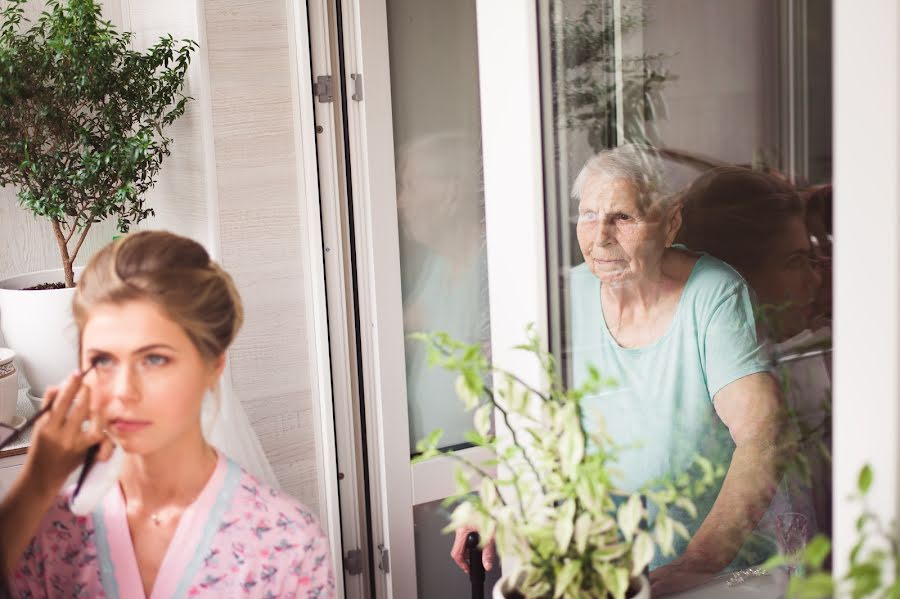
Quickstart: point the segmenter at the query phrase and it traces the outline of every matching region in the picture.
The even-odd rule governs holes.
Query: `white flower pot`
[[[507,599],[510,593],[515,590],[514,585],[515,574],[503,576],[495,585],[493,591],[493,599]],[[638,588],[637,594],[630,595],[628,599],[650,599],[650,585],[646,576],[642,576],[636,581]]]
[[[59,282],[65,280],[62,269],[35,272],[0,280],[0,331],[7,346],[16,352],[19,365],[34,394],[42,396],[47,387],[60,382],[77,367],[77,353],[78,337],[72,314],[71,306],[75,290],[71,288],[55,290],[25,291],[20,289],[44,283]],[[81,270],[76,268],[76,279]]]

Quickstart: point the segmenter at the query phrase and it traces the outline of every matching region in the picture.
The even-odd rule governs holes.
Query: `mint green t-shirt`
[[[617,383],[616,388],[585,399],[589,428],[596,425],[594,414],[602,414],[607,430],[616,443],[622,446],[617,466],[622,472],[622,488],[634,492],[649,483],[667,477],[674,477],[690,468],[697,453],[727,467],[730,463],[734,444],[727,429],[715,412],[713,402],[716,393],[730,383],[750,374],[772,370],[758,339],[749,290],[741,276],[727,264],[708,255],[702,255],[695,264],[686,283],[672,321],[664,334],[650,345],[639,348],[622,348],[607,329],[600,301],[601,282],[583,264],[570,271],[570,360],[573,383],[577,386],[587,378],[589,364],[595,366],[603,377],[612,377]],[[698,519],[685,523],[692,535],[708,513],[718,493],[717,489],[698,501]],[[656,567],[672,560],[658,556],[650,567]],[[677,549],[680,554],[687,543],[681,543]]]

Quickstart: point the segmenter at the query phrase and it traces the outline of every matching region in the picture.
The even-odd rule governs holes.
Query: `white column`
[[[900,289],[900,234],[900,191],[898,142],[900,138],[900,64],[900,5],[894,0],[874,0],[864,3],[852,0],[836,0],[834,13],[835,167],[835,310],[834,467],[835,565],[837,574],[843,574],[855,535],[854,522],[859,510],[849,506],[845,498],[855,491],[857,473],[862,465],[870,462],[876,474],[871,496],[874,508],[887,522],[898,513],[898,434],[900,427],[898,392]]]

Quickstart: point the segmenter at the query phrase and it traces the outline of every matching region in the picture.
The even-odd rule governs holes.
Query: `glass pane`
[[[405,333],[443,331],[462,341],[489,346],[489,320],[483,200],[481,174],[480,131],[475,13],[475,1],[447,2],[439,0],[387,0],[398,209]],[[456,398],[452,375],[428,366],[421,343],[409,340],[406,345],[406,361],[411,447],[437,427],[445,431],[441,444],[446,447],[462,444],[464,432],[471,429],[471,421]]]
[[[587,400],[588,411],[602,416],[609,434],[624,447],[618,457],[621,487],[633,491],[686,473],[697,479],[699,455],[721,469],[709,491],[693,497],[701,513],[695,520],[679,514],[697,543],[678,542],[676,554],[691,558],[701,544],[716,557],[707,563],[725,578],[812,534],[831,531],[830,403],[831,291],[831,2],[720,0],[545,0],[540,3],[542,96],[546,155],[548,242],[552,346],[564,364],[569,384],[583,383],[591,363],[618,385]],[[798,440],[800,451],[779,445],[786,439]],[[651,570],[674,559],[656,555]]]
[[[449,522],[450,509],[441,506],[441,500],[414,506],[414,519],[416,546],[416,565],[418,592],[419,598],[440,599],[462,599],[471,597],[472,585],[467,575],[463,573],[449,556],[454,539],[454,534],[441,532]],[[490,597],[494,585],[502,575],[499,562],[491,571],[486,573],[484,588],[484,597]]]

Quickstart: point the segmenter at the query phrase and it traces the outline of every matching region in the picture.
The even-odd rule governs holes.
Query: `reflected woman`
[[[58,497],[13,572],[10,583],[15,597],[68,596],[145,597],[199,596],[211,597],[272,596],[333,597],[335,584],[329,557],[329,545],[314,515],[297,501],[259,482],[208,444],[201,431],[201,407],[205,393],[216,386],[225,364],[225,354],[242,324],[241,301],[230,277],[213,262],[201,245],[191,240],[164,232],[142,232],[123,237],[98,253],[83,273],[73,304],[79,334],[81,367],[95,366],[83,380],[92,397],[103,406],[103,420],[111,440],[125,452],[121,477],[89,517],[77,517],[71,512],[68,493]]]
[[[811,496],[815,520],[809,522],[808,532],[831,532],[831,489],[829,404],[831,395],[830,365],[827,355],[808,353],[802,360],[792,357],[822,342],[830,343],[830,285],[823,285],[820,252],[830,253],[830,236],[821,225],[813,236],[809,224],[820,224],[824,212],[818,204],[806,202],[789,183],[772,175],[739,167],[718,167],[699,176],[682,194],[683,224],[677,240],[693,249],[706,252],[730,264],[745,278],[757,297],[760,331],[772,341],[772,354],[785,358],[778,370],[793,421],[801,433],[801,446],[806,464],[797,463],[803,470],[790,477],[793,512],[808,512],[802,504],[807,496]],[[820,188],[811,197],[822,198],[827,191],[830,205],[830,188]]]
[[[487,349],[490,331],[480,149],[477,138],[459,132],[445,131],[418,138],[399,149],[397,167],[397,200],[400,231],[404,329],[406,333],[425,331],[443,331],[464,342],[481,344]],[[430,431],[439,427],[446,431],[444,441],[449,444],[463,443],[463,431],[469,430],[470,418],[459,407],[452,390],[454,378],[453,374],[428,366],[424,344],[408,339],[405,350],[411,448]]]

